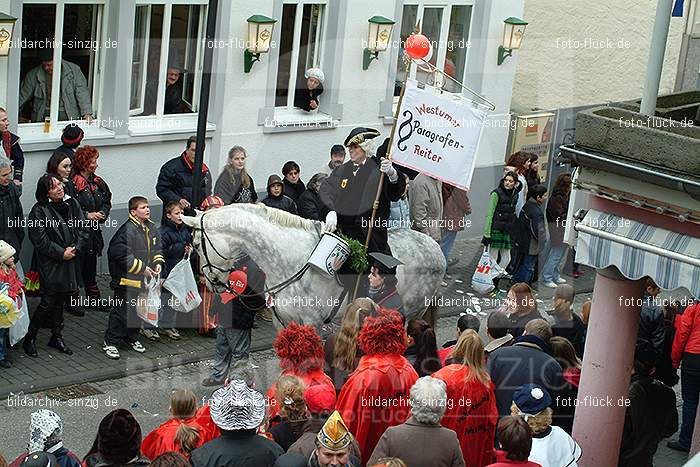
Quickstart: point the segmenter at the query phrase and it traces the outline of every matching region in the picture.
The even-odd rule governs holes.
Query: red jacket
[[[220,435],[218,428],[210,422],[209,405],[198,410],[197,414],[192,418],[185,420],[171,419],[162,424],[146,436],[143,440],[141,448],[142,454],[150,459],[154,459],[161,454],[171,451],[177,452],[188,458],[188,457],[175,442],[175,435],[181,423],[199,429],[200,439],[196,447],[199,447]]]
[[[696,303],[686,308],[682,316],[677,316],[675,321],[676,331],[672,347],[672,352],[671,357],[674,368],[679,368],[683,353],[700,354],[700,303]]]
[[[452,345],[452,346],[438,350],[439,351],[437,353],[443,367],[446,365],[446,360],[454,349],[456,345]]]
[[[514,465],[525,467],[542,467],[541,464],[533,462],[527,461],[518,461],[510,460],[506,458],[506,453],[502,451],[496,451],[497,462],[490,465],[486,467],[506,467]]]
[[[466,379],[470,372],[470,367],[459,364],[453,364],[445,367],[431,376],[446,382],[448,407],[441,421],[442,426],[454,430],[457,434],[466,466],[482,467],[487,465],[493,461],[493,441],[498,420],[498,411],[495,398],[493,382],[486,386],[476,379],[466,383]]]
[[[410,412],[408,401],[410,389],[418,378],[416,371],[404,356],[393,354],[380,354],[362,356],[357,368],[351,375],[339,394],[336,406],[349,430],[355,437],[361,449],[363,465],[368,461],[384,431],[389,427],[401,424],[407,420]]]

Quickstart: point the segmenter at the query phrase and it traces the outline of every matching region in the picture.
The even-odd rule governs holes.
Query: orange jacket
[[[209,405],[199,409],[197,413],[194,417],[185,420],[171,419],[162,424],[146,436],[143,440],[141,449],[144,456],[153,459],[166,452],[173,451],[177,452],[189,458],[181,449],[179,445],[175,443],[175,437],[177,430],[182,423],[198,429],[200,434],[200,438],[196,448],[219,436],[220,433],[218,429],[211,421],[209,413]]]
[[[683,353],[700,354],[700,303],[696,303],[688,306],[682,315],[677,317],[675,321],[676,331],[672,347],[672,352],[671,357],[674,368],[679,368]]]

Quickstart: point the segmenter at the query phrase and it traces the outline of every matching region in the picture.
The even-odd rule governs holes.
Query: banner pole
[[[396,130],[399,111],[400,111],[406,88],[406,83],[408,79],[410,70],[411,61],[406,54],[404,57],[405,63],[405,74],[400,93],[396,109],[394,113],[394,119],[387,149],[387,159],[391,160],[391,151]],[[366,254],[370,242],[373,228],[379,206],[379,202],[384,183],[385,173],[381,171],[372,208],[371,218],[364,246],[364,250]],[[353,295],[353,300],[357,297],[360,281],[362,276],[358,274],[355,285]],[[414,32],[420,33],[420,23],[418,23]],[[396,175],[401,176],[401,174]]]

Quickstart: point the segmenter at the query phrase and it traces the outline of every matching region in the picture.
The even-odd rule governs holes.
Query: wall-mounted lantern
[[[9,56],[9,48],[12,38],[15,22],[18,19],[0,12],[0,56]]]
[[[274,25],[277,20],[261,15],[253,15],[247,19],[248,25],[248,38],[246,50],[244,52],[244,73],[250,73],[253,63],[260,60],[260,54],[269,52],[272,38]]]
[[[374,16],[369,19],[369,28],[366,47],[363,52],[363,70],[367,70],[372,60],[378,59],[379,52],[386,51],[389,45],[390,40],[395,21],[382,16]]]
[[[505,58],[512,56],[512,51],[520,48],[525,29],[528,24],[526,21],[515,17],[508,17],[504,22],[504,28],[503,45],[499,46],[498,55],[498,60],[497,64],[500,65],[504,62]]]

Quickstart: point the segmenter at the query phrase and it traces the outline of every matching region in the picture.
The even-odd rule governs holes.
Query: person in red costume
[[[442,426],[457,432],[466,466],[481,467],[489,464],[493,457],[493,441],[498,420],[498,412],[495,399],[494,386],[486,370],[484,362],[484,347],[480,337],[473,329],[467,329],[461,334],[453,351],[452,358],[455,363],[447,366],[432,375],[435,378],[443,380],[447,387],[447,410],[441,422]]]
[[[403,355],[406,349],[407,339],[401,315],[395,310],[381,309],[375,317],[367,317],[360,332],[359,344],[363,354],[357,367],[343,387],[339,395],[336,407],[360,446],[364,466],[370,457],[384,431],[389,427],[401,424],[407,420],[410,410],[409,401],[409,391],[418,378],[416,371]]]
[[[279,359],[282,372],[280,376],[289,375],[295,376],[302,380],[307,388],[319,384],[324,384],[334,389],[333,380],[323,372],[324,358],[324,352],[322,340],[312,325],[299,325],[292,321],[286,328],[281,329],[273,342],[273,346]],[[269,416],[270,420],[277,414],[281,403],[275,399],[275,383],[267,391],[267,399],[269,406]]]
[[[170,411],[172,418],[159,426],[144,438],[141,448],[142,454],[150,459],[154,459],[165,452],[175,451],[189,459],[191,451],[220,435],[219,429],[211,423],[208,408],[197,409],[197,402],[195,394],[190,390],[181,390],[176,390],[171,394]]]

